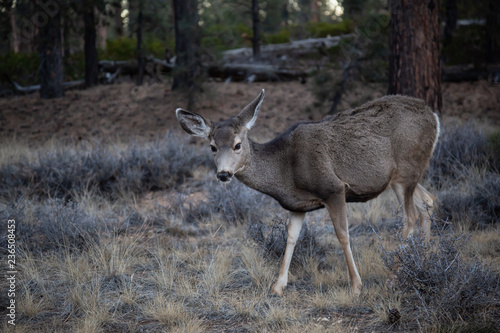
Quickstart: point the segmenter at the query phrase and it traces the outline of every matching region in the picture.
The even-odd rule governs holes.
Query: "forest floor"
[[[490,139],[500,132],[500,86],[484,82],[443,84],[442,135],[422,184],[437,197],[431,244],[424,244],[418,231],[409,241],[400,238],[401,210],[393,193],[385,192],[373,201],[348,205],[351,245],[364,285],[360,297],[351,297],[344,258],[327,214],[322,210],[308,214],[292,262],[288,284],[281,298],[271,297],[270,290],[278,274],[285,243],[288,214],[273,201],[235,181],[221,187],[215,179],[211,154],[204,140],[192,138],[180,129],[175,117],[175,108],[186,107],[184,96],[171,91],[169,85],[153,83],[138,87],[128,81],[113,85],[70,91],[61,99],[41,101],[37,94],[0,99],[0,207],[1,232],[0,331],[33,332],[435,332],[498,332],[500,328],[500,176],[498,172],[500,161],[492,156]],[[310,83],[207,83],[192,110],[216,121],[235,115],[264,88],[267,94],[251,136],[264,142],[299,120],[319,120],[329,111],[330,103],[317,103]],[[353,82],[345,93],[340,110],[356,106],[385,94],[384,84]],[[7,296],[13,282],[3,277],[8,270],[7,253],[15,256],[15,297]],[[9,241],[6,220],[15,225],[15,252],[7,252]],[[15,299],[15,329],[7,322],[11,300]],[[400,269],[394,272],[396,256]]]
[[[101,86],[85,90],[68,91],[63,99],[41,100],[37,94],[0,99],[0,139],[7,140],[14,138],[31,144],[39,144],[48,140],[67,142],[82,140],[102,139],[147,140],[160,137],[168,130],[180,130],[174,114],[177,107],[186,107],[183,96],[171,92],[169,85],[153,83],[138,87],[134,83],[126,82],[120,84]],[[280,132],[295,122],[305,120],[319,120],[327,114],[331,103],[317,104],[309,83],[305,85],[298,82],[274,83],[255,83],[251,85],[243,83],[221,83],[211,82],[205,84],[205,92],[196,99],[196,110],[192,110],[214,120],[226,119],[238,112],[259,93],[260,89],[266,89],[266,97],[261,114],[253,132],[255,136],[267,139]],[[444,83],[442,87],[443,93],[443,103],[442,118],[477,122],[483,127],[491,128],[500,127],[500,85],[491,85],[484,81],[460,83]],[[386,88],[384,83],[351,83],[338,110],[347,109],[384,95]]]

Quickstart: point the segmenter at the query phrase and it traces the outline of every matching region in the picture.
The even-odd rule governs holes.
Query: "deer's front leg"
[[[287,244],[283,261],[280,270],[279,276],[277,281],[272,290],[275,295],[282,296],[283,292],[283,288],[287,285],[288,279],[288,274],[289,268],[293,253],[295,245],[298,239],[301,230],[305,215],[305,213],[300,213],[292,212],[289,225],[288,230]]]

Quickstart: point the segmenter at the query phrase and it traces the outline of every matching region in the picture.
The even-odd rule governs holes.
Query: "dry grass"
[[[41,157],[50,162],[52,172],[74,176],[75,171],[61,170],[66,164],[50,160],[47,156],[63,156],[66,148],[53,145],[39,152],[23,145],[5,146],[0,149],[0,165],[12,181],[7,186],[22,196],[1,196],[1,219],[15,218],[18,224],[18,280],[16,332],[52,332],[56,331],[89,332],[163,331],[174,332],[352,332],[418,331],[463,332],[477,328],[498,329],[498,305],[492,300],[487,308],[481,307],[482,320],[469,321],[462,315],[443,322],[439,316],[433,321],[421,316],[432,307],[407,302],[415,297],[402,287],[386,283],[393,273],[384,261],[388,252],[397,251],[404,245],[397,237],[400,210],[394,195],[390,191],[367,204],[349,205],[353,253],[364,285],[361,297],[353,298],[349,292],[349,283],[344,257],[325,211],[309,214],[298,242],[290,271],[289,282],[282,298],[271,297],[270,290],[277,277],[286,241],[287,214],[265,197],[234,182],[225,188],[217,184],[204,160],[196,160],[197,148],[184,144],[159,142],[133,147],[139,165],[149,165],[153,170],[146,182],[167,179],[171,186],[144,192],[135,182],[133,172],[121,174],[129,185],[114,187],[118,192],[98,192],[89,186],[71,187],[62,200],[45,196],[51,189],[57,193],[53,183],[40,195],[33,195],[31,181],[16,181],[16,173],[9,169],[13,164],[17,171],[37,167]],[[500,273],[500,238],[497,225],[476,225],[474,217],[491,218],[493,210],[482,215],[465,215],[458,211],[452,216],[456,235],[473,227],[468,241],[461,248],[460,254],[464,264],[474,262],[480,267],[490,268],[488,278],[496,282]],[[465,192],[471,188],[466,180],[445,180],[445,171],[436,169],[425,180],[438,196],[460,189]],[[120,165],[130,163],[130,158],[123,158],[127,145],[105,146],[97,144],[93,147],[110,155],[85,152],[93,158],[96,166],[102,165],[96,156],[110,162],[118,170],[133,170]],[[159,172],[164,155],[155,151],[165,148],[174,156],[179,156],[175,149],[182,149],[193,163],[188,168],[169,161],[172,174]],[[435,220],[433,242],[440,244],[436,231],[451,222]],[[478,177],[475,183],[488,189],[485,178]],[[78,151],[70,149],[68,155],[82,157]],[[402,320],[394,322],[394,310],[400,314]],[[0,330],[7,331],[11,328],[2,321]],[[75,184],[86,184],[86,178],[82,176]],[[157,156],[150,161],[144,156],[150,153]],[[2,235],[0,247],[5,248],[6,240]],[[430,254],[440,247],[435,245],[428,249]],[[439,184],[433,183],[432,177],[439,177]],[[445,207],[453,207],[452,197]]]

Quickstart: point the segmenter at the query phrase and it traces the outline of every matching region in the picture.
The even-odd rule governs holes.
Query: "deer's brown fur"
[[[175,112],[181,125],[189,134],[208,138],[213,149],[219,181],[228,181],[234,176],[248,186],[273,197],[286,209],[292,212],[285,256],[278,280],[272,291],[280,295],[287,282],[288,269],[295,244],[306,212],[326,207],[332,219],[337,236],[344,250],[351,280],[351,288],[354,293],[360,293],[361,281],[352,257],[349,241],[345,203],[372,200],[391,185],[405,210],[405,227],[402,235],[407,238],[420,214],[420,221],[428,234],[430,228],[425,223],[426,208],[432,208],[433,196],[418,184],[428,164],[439,135],[439,119],[422,100],[406,96],[394,95],[380,98],[356,108],[335,114],[317,122],[305,122],[296,124],[269,142],[262,144],[257,143],[248,138],[248,131],[255,123],[264,95],[263,91],[236,116],[222,122],[214,123],[197,114],[180,109]]]

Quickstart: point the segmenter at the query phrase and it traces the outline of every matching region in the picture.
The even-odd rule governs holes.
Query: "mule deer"
[[[176,109],[176,115],[182,128],[191,135],[208,138],[217,168],[217,179],[222,182],[228,182],[234,176],[244,184],[276,199],[282,207],[291,212],[286,249],[278,279],[273,288],[274,294],[281,295],[288,280],[288,271],[294,248],[300,232],[306,212],[326,207],[333,223],[336,235],[344,251],[351,283],[351,293],[360,294],[362,283],[350,249],[346,211],[346,202],[363,202],[376,197],[391,185],[404,209],[405,221],[402,233],[405,238],[412,232],[417,218],[428,238],[430,226],[424,215],[433,205],[433,196],[418,183],[428,164],[439,135],[439,119],[421,99],[397,95],[383,97],[351,110],[341,112],[317,122],[306,122],[295,124],[272,140],[261,145],[248,138],[248,132],[255,123],[265,95],[263,91],[237,115],[222,122],[213,122],[197,114],[180,109]]]

